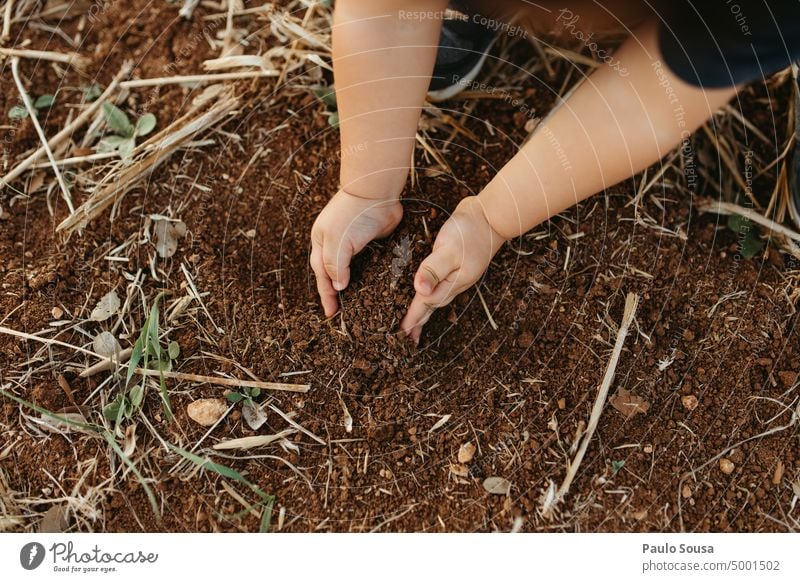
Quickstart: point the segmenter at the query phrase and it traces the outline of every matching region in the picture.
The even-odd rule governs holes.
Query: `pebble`
[[[59,318],[60,320],[63,315],[63,310],[57,306],[54,306],[51,311],[51,315],[54,319],[58,320]]]
[[[734,463],[726,458],[722,458],[719,462],[719,466],[721,471],[725,474],[730,474],[734,471],[735,467]]]
[[[190,403],[187,407],[187,413],[190,418],[197,423],[203,426],[213,426],[225,414],[228,408],[226,402],[220,399],[214,399],[208,398],[198,400]]]
[[[459,463],[464,464],[469,463],[473,459],[476,449],[475,444],[474,446],[470,441],[461,445],[459,449],[457,457]]]
[[[681,401],[685,409],[692,411],[696,409],[699,403],[699,402],[696,396],[692,394],[682,396]]]

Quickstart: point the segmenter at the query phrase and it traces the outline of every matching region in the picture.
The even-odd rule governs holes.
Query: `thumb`
[[[324,268],[330,279],[335,290],[340,291],[346,288],[349,282],[350,272],[350,263],[353,253],[352,246],[345,240],[341,239],[337,241],[327,241],[323,248],[322,256]]]
[[[421,264],[416,274],[414,286],[416,291],[423,295],[431,295],[440,283],[457,268],[457,261],[452,257],[451,253],[442,248],[434,250]]]

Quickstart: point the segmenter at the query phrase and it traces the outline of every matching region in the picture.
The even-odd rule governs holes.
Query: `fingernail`
[[[345,287],[345,284],[339,281],[334,281],[333,284],[334,289],[338,291],[342,291]]]

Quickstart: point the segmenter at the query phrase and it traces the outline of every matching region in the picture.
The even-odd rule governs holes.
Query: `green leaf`
[[[271,498],[265,502],[263,506],[264,507],[260,524],[259,529],[259,533],[264,533],[268,532],[270,527],[273,510],[274,500],[274,496],[268,496]]]
[[[163,408],[165,413],[166,419],[171,422],[174,417],[169,396],[164,379],[163,374],[160,374],[159,379],[160,390],[160,394],[162,399]]]
[[[133,151],[135,147],[135,143],[133,138],[124,138],[116,148],[119,153],[121,158],[126,161],[131,159],[133,155]]]
[[[96,84],[93,84],[88,86],[84,87],[84,98],[87,102],[91,102],[96,100],[102,93],[100,86]]]
[[[24,106],[16,105],[9,110],[8,115],[9,119],[16,120],[27,118],[29,114],[27,110]]]
[[[158,324],[159,316],[158,297],[154,302],[148,320],[147,332],[148,336],[148,341],[153,348],[155,357],[160,359],[161,355],[161,348],[159,338],[159,331]]]
[[[757,255],[764,247],[766,243],[758,235],[755,230],[751,230],[740,244],[740,254],[746,259],[750,259]]]
[[[261,389],[258,387],[253,387],[250,392],[251,397],[253,398],[257,398],[259,397],[261,393]]]
[[[135,343],[132,350],[131,356],[128,363],[128,369],[126,379],[126,386],[129,384],[135,373],[135,370],[142,359],[143,354],[144,340],[141,334]]]
[[[734,214],[728,215],[727,225],[730,230],[738,234],[743,228],[748,228],[750,221],[746,218],[740,215]]]
[[[133,387],[129,392],[129,396],[131,405],[133,410],[138,409],[141,405],[143,401],[144,395],[144,382],[143,382]]]
[[[171,360],[175,360],[179,357],[180,353],[180,345],[175,341],[171,341],[168,346],[168,355]]]
[[[135,135],[140,136],[144,136],[150,133],[155,128],[156,124],[156,117],[152,113],[148,113],[138,118],[135,129]]]
[[[317,98],[331,110],[337,110],[337,102],[335,90],[333,87],[317,87],[314,92]]]
[[[111,129],[116,133],[124,137],[133,137],[134,133],[134,128],[131,124],[127,115],[120,109],[110,102],[103,102],[103,110],[106,122]]]
[[[116,420],[119,414],[119,410],[121,405],[121,400],[119,395],[115,400],[108,404],[103,408],[103,415],[107,420],[112,421]]]
[[[622,469],[625,464],[625,463],[624,459],[619,461],[612,461],[612,474],[615,475]]]
[[[55,96],[47,94],[46,95],[42,95],[37,98],[34,103],[34,108],[38,110],[43,109],[49,108],[53,105],[55,101]]]
[[[339,126],[339,116],[338,112],[332,112],[328,118],[328,122],[331,127],[338,128]]]
[[[226,398],[229,402],[233,403],[237,403],[240,402],[244,399],[243,395],[237,392],[231,392],[227,394]]]

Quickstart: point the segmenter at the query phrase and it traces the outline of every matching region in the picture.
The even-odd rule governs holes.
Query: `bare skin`
[[[423,327],[435,309],[443,306],[478,281],[503,243],[520,235],[584,199],[631,176],[658,161],[735,95],[736,89],[704,90],[685,83],[660,64],[656,24],[643,22],[614,54],[618,68],[600,66],[536,131],[529,141],[501,170],[479,195],[463,199],[439,232],[430,255],[424,260],[414,278],[415,295],[400,328],[417,343]],[[337,310],[336,292],[348,286],[350,261],[370,240],[389,235],[403,216],[398,198],[406,180],[416,126],[435,57],[440,23],[434,19],[418,21],[410,29],[397,15],[399,11],[436,10],[432,2],[338,0],[334,36],[334,60],[343,152],[364,145],[359,155],[342,157],[341,189],[321,213],[312,230],[312,265],[326,316]],[[620,67],[629,73],[620,76]]]

